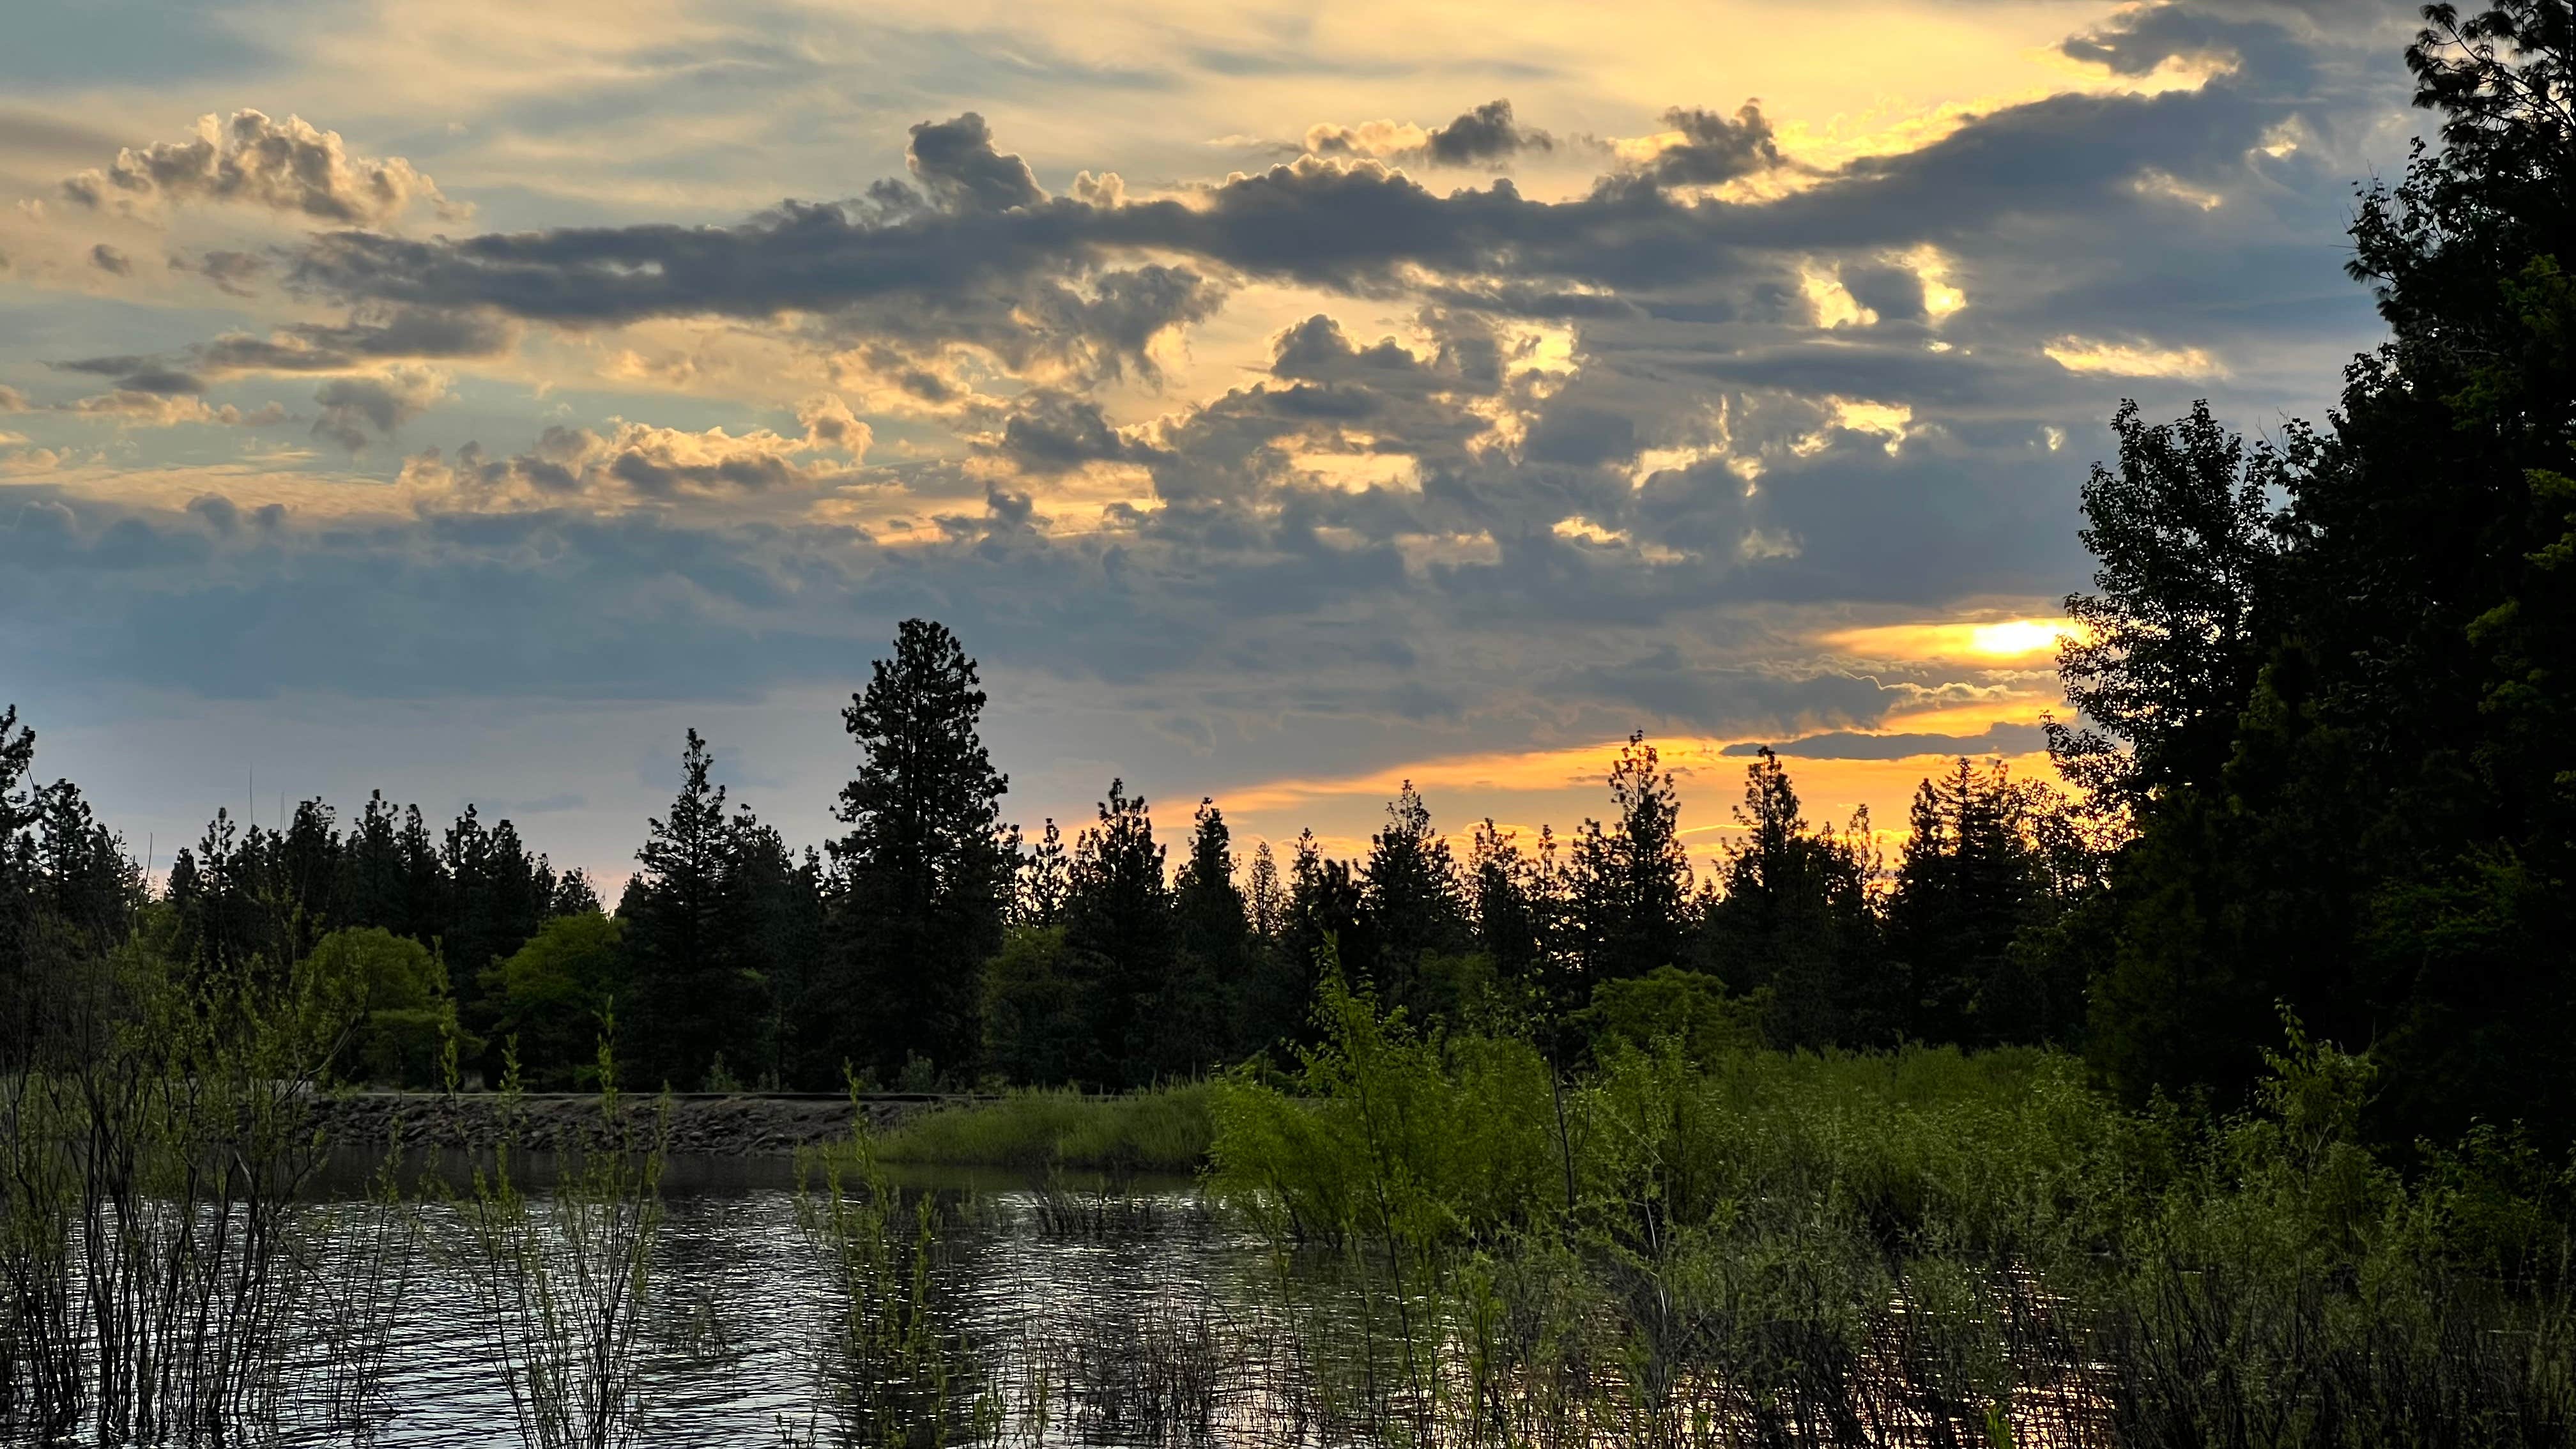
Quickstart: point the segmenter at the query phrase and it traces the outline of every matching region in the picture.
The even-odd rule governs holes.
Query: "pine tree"
[[[1371,950],[1357,955],[1358,943],[1345,944],[1342,961],[1351,972],[1371,974],[1386,1004],[1407,1006],[1419,1017],[1449,1005],[1424,976],[1426,956],[1464,951],[1470,939],[1455,860],[1447,842],[1434,831],[1428,806],[1408,779],[1387,807],[1387,825],[1371,837],[1371,851],[1360,872],[1361,905]]]
[[[1469,900],[1479,949],[1491,959],[1500,978],[1540,986],[1544,960],[1542,887],[1536,863],[1521,851],[1516,834],[1502,829],[1489,816],[1473,832],[1467,866]]]
[[[1733,990],[1771,992],[1765,1030],[1775,1045],[1787,1048],[1872,1045],[1892,1040],[1900,1025],[1899,1003],[1880,957],[1878,921],[1869,890],[1878,866],[1865,812],[1842,835],[1809,827],[1790,779],[1775,753],[1765,746],[1747,772],[1744,801],[1733,814],[1743,836],[1725,849],[1719,894],[1705,912],[1706,961]]]
[[[1243,1017],[1258,945],[1251,932],[1246,899],[1238,884],[1230,830],[1213,799],[1203,798],[1195,814],[1188,854],[1176,874],[1173,893],[1178,955],[1157,1013],[1162,1023],[1155,1071],[1168,1077],[1207,1069],[1237,1055],[1246,1034]]]
[[[1292,853],[1282,953],[1272,999],[1293,1004],[1293,1013],[1270,1023],[1280,1041],[1308,1041],[1312,1024],[1308,1017],[1326,960],[1374,961],[1376,953],[1361,882],[1349,863],[1325,857],[1311,829],[1302,831]]]
[[[1609,826],[1588,819],[1575,841],[1569,866],[1570,943],[1587,982],[1633,977],[1686,959],[1691,931],[1691,868],[1679,835],[1677,792],[1655,749],[1640,732],[1631,735],[1608,777],[1617,817]]]
[[[631,879],[617,915],[626,924],[628,1003],[618,1010],[620,1057],[632,1065],[634,1082],[696,1089],[728,1046],[739,1052],[744,1029],[760,1019],[756,1007],[748,1007],[735,962],[740,917],[736,899],[737,828],[727,815],[725,788],[710,781],[712,759],[705,741],[693,728],[686,734],[682,786],[667,817],[648,820],[648,841],[636,854],[642,869]]]
[[[1270,842],[1264,840],[1258,843],[1248,874],[1246,905],[1252,931],[1263,943],[1275,942],[1283,929],[1286,909],[1286,893]]]
[[[1885,912],[1891,965],[1907,982],[1908,1031],[1922,1040],[1976,1047],[2045,1040],[2073,1026],[2075,1002],[2052,998],[2045,982],[2026,979],[2013,947],[2022,932],[2042,924],[2051,896],[2036,837],[2033,794],[2012,780],[2000,761],[1984,769],[1963,757],[1947,775],[1922,781],[1910,810],[1910,829]]]
[[[1093,826],[1078,837],[1066,916],[1066,944],[1080,959],[1092,1048],[1097,1055],[1084,1075],[1103,1086],[1135,1086],[1151,1081],[1170,1056],[1159,1040],[1163,1027],[1155,1012],[1174,992],[1179,940],[1170,887],[1165,880],[1165,849],[1155,842],[1149,808],[1142,796],[1127,796],[1122,780],[1113,780]]]
[[[1050,816],[1044,820],[1039,842],[1020,859],[1014,909],[1015,919],[1022,924],[1046,927],[1060,925],[1070,890],[1071,857],[1058,825]]]
[[[863,755],[858,773],[840,793],[838,818],[852,828],[829,847],[840,876],[841,898],[834,922],[833,973],[817,983],[801,1015],[811,1028],[800,1055],[807,1078],[827,1077],[853,1054],[889,1078],[915,1053],[953,1074],[969,1074],[980,1049],[981,967],[998,947],[1011,891],[1013,865],[996,832],[1007,778],[993,768],[978,732],[986,696],[977,684],[977,668],[953,634],[935,622],[913,618],[900,624],[892,659],[875,661],[869,685],[844,712],[844,723]]]

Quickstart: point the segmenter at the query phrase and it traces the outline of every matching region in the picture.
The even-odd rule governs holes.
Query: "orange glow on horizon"
[[[2080,636],[2078,626],[2063,618],[2015,618],[1980,622],[1937,622],[1860,627],[1824,634],[1821,642],[1849,653],[1866,657],[1914,661],[1945,661],[2001,668],[2052,661],[2061,640]]]

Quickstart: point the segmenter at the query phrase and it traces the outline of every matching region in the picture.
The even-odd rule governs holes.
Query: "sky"
[[[2366,0],[1558,3],[1012,4],[417,1],[184,5],[105,0],[21,16],[0,59],[0,697],[39,731],[39,776],[69,776],[158,865],[220,806],[274,824],[282,800],[390,798],[514,819],[531,845],[614,883],[675,789],[684,730],[709,736],[720,780],[795,843],[820,841],[856,756],[838,714],[905,616],[945,621],[980,660],[1010,820],[1084,822],[1114,775],[1148,796],[1168,839],[1212,795],[1242,836],[1358,848],[1407,778],[1451,831],[1487,816],[1525,831],[1606,813],[1603,772],[1631,730],[1660,743],[1705,871],[1756,745],[1779,748],[1814,820],[1900,826],[1915,781],[1963,753],[2038,775],[2062,597],[2086,584],[2078,492],[2123,398],[2166,418],[2201,398],[2251,436],[2325,414],[2346,360],[2382,331],[2342,264],[2355,184],[2396,174],[2423,125],[2400,61],[2410,10]]]

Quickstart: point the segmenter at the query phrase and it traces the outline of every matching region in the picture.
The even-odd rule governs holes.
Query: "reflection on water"
[[[1676,1310],[1664,1277],[1612,1281],[1629,1299],[1582,1295],[1557,1243],[1468,1265],[1321,1250],[1284,1255],[1209,1211],[1188,1181],[1030,1184],[1022,1176],[919,1173],[840,1219],[818,1211],[829,1191],[800,1187],[792,1164],[677,1159],[669,1172],[631,1375],[641,1422],[599,1444],[804,1446],[1530,1444],[1556,1448],[1816,1444],[2090,1446],[2107,1444],[2096,1365],[2067,1358],[2053,1298],[2019,1280],[1927,1298],[1919,1285],[1875,1315],[1850,1298],[1824,1307],[1867,1322],[1860,1332],[1694,1284],[1702,1302]],[[296,1386],[279,1420],[307,1426],[366,1401],[369,1443],[403,1446],[518,1443],[523,1426],[495,1339],[493,1240],[474,1237],[474,1210],[435,1188],[473,1175],[462,1163],[428,1164],[411,1191],[371,1199],[348,1177],[318,1221],[318,1291],[296,1301],[297,1361],[321,1367]],[[1938,1360],[1967,1340],[1940,1331],[1979,1318],[1977,1293],[2013,1309],[2011,1419],[1945,1385],[1978,1368]],[[330,1429],[226,1434],[232,1443],[350,1444],[345,1416]],[[540,1188],[530,1205],[533,1236],[550,1239],[566,1220]],[[535,1188],[551,1165],[538,1159],[513,1168]]]
[[[1270,1260],[1260,1245],[1212,1222],[1187,1184],[1127,1185],[1105,1223],[1062,1223],[1065,1198],[996,1176],[920,1186],[936,1186],[947,1207],[933,1291],[946,1324],[962,1337],[981,1371],[959,1397],[983,1397],[1008,1416],[1001,1438],[1101,1442],[1135,1420],[1143,1406],[1111,1402],[1156,1338],[1237,1305],[1248,1313]],[[752,1444],[841,1439],[836,1333],[844,1309],[829,1264],[799,1226],[789,1167],[727,1160],[677,1166],[652,1268],[652,1300],[641,1365],[645,1445]],[[424,1446],[511,1440],[512,1409],[465,1276],[447,1254],[429,1252],[408,1289],[387,1349],[381,1445]],[[432,1243],[456,1232],[453,1209],[426,1209]]]

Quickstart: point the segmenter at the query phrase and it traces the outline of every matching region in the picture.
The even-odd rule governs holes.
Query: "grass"
[[[1088,1096],[1072,1090],[1017,1090],[999,1101],[934,1111],[874,1138],[877,1159],[890,1163],[1187,1174],[1204,1165],[1215,1132],[1210,1085],[1193,1084],[1119,1096]]]

